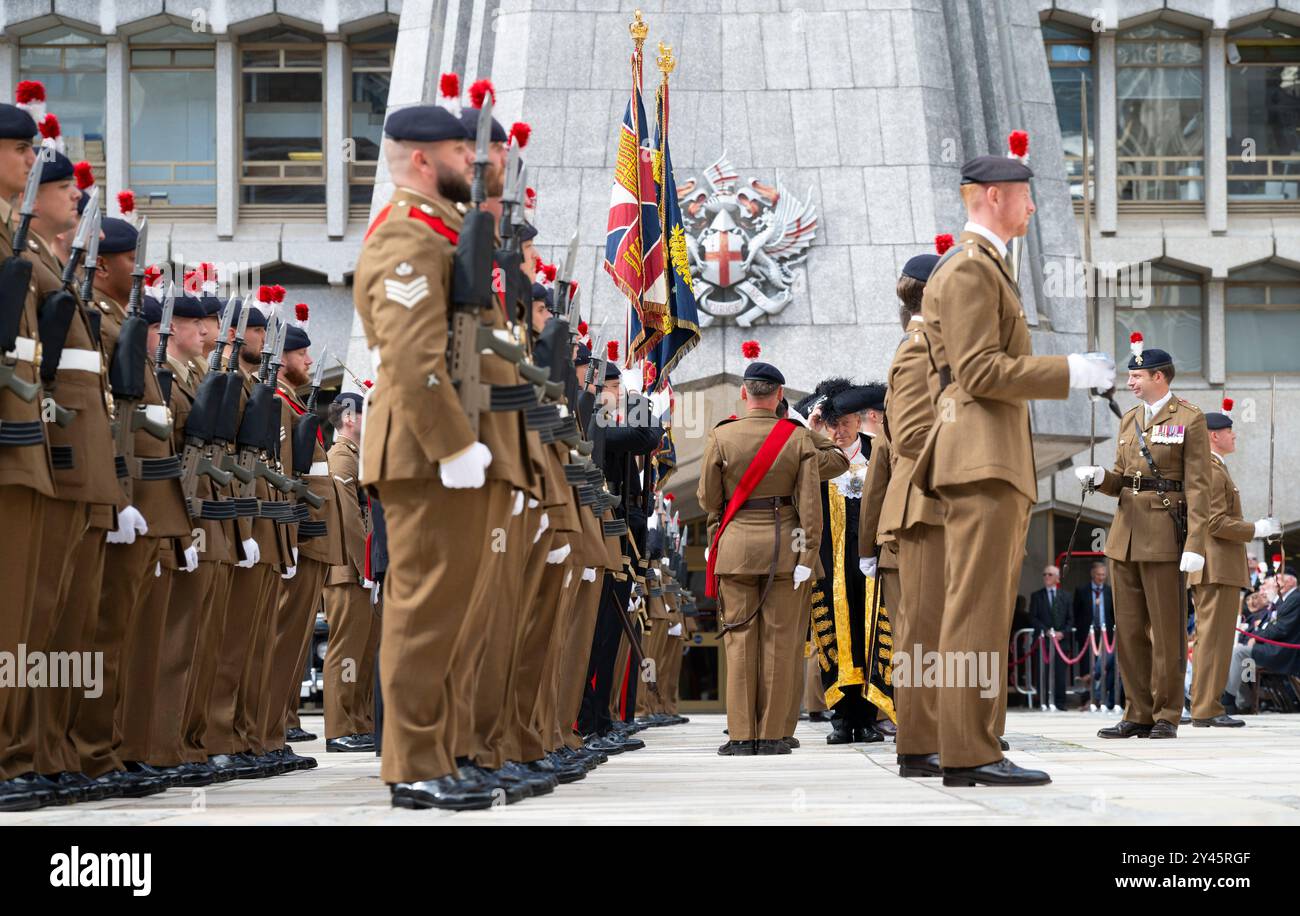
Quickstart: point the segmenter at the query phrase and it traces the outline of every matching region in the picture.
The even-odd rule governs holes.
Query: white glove
[[[533,540],[533,544],[537,543],[541,536],[549,527],[549,519],[548,514],[544,512],[541,516],[538,529]]]
[[[658,513],[651,513],[647,520],[647,530],[657,530],[659,527]]]
[[[1257,538],[1267,538],[1281,534],[1281,527],[1280,523],[1276,518],[1270,517],[1258,519],[1254,524],[1255,528],[1254,536]]]
[[[596,569],[592,567],[587,567],[583,569],[582,576],[582,581],[592,582],[596,582]]]
[[[864,557],[860,558],[859,565],[861,573],[868,578],[875,578],[878,563],[877,557]]]
[[[809,567],[802,565],[796,565],[793,574],[794,589],[797,589],[802,583],[810,578],[812,571]]]
[[[682,627],[681,623],[675,623],[668,629],[667,634],[671,636],[680,636],[682,632]]]
[[[146,534],[148,530],[148,525],[141,513],[134,506],[130,505],[119,511],[117,528],[107,534],[107,542],[115,544],[132,544],[138,535]]]
[[[260,547],[255,539],[250,538],[242,541],[242,548],[246,559],[237,562],[237,566],[243,568],[252,568],[260,559]]]
[[[527,501],[528,509],[536,509],[540,504],[538,500],[530,497]]]
[[[367,590],[373,590],[377,582],[363,577],[361,581],[361,587]]]
[[[1179,566],[1180,572],[1192,573],[1201,571],[1205,564],[1205,558],[1200,554],[1188,551],[1184,551],[1181,557]]]
[[[456,457],[440,462],[439,469],[442,484],[449,489],[464,488],[478,488],[483,486],[485,481],[485,471],[492,461],[491,451],[483,443],[475,442],[465,451]]]
[[[1077,478],[1081,485],[1087,485],[1090,481],[1093,486],[1099,485],[1103,482],[1105,472],[1103,468],[1098,466],[1081,466],[1074,469]]]
[[[555,565],[562,563],[569,554],[571,550],[570,545],[566,544],[559,548],[549,551],[546,560],[546,564]]]
[[[191,544],[184,552],[185,565],[183,571],[189,573],[195,571],[197,568],[199,560],[197,548]]]
[[[1115,372],[1115,364],[1108,354],[1069,354],[1067,357],[1069,369],[1069,387],[1074,388],[1108,390],[1114,386]]]
[[[293,578],[296,574],[296,566],[298,558],[298,547],[292,548],[293,564],[288,567],[282,575],[282,579],[288,580]]]
[[[709,547],[706,546],[704,549],[704,558],[707,564],[709,556]]]
[[[160,562],[156,562],[154,576],[157,577],[161,577],[162,570]]]
[[[514,501],[512,511],[512,516],[517,516],[522,513],[525,501],[523,490],[518,490],[514,492]]]

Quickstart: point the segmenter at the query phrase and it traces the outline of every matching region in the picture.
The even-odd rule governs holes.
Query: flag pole
[[[640,96],[643,80],[643,46],[648,36],[649,28],[643,17],[641,9],[637,8],[634,12],[634,20],[629,25],[628,30],[634,42],[633,67],[633,91],[631,107],[631,117],[634,137],[639,138],[641,127],[638,109],[636,101]],[[630,336],[630,315],[625,318],[624,358],[627,366],[631,367],[632,351]],[[638,230],[638,238],[644,238],[640,224],[641,214],[639,181],[638,184]],[[643,289],[638,291],[636,308],[644,315]],[[629,312],[634,305],[629,301]]]

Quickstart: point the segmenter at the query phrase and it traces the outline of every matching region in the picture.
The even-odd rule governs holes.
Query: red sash
[[[720,537],[732,519],[767,474],[783,447],[794,431],[796,424],[790,421],[778,420],[768,434],[754,458],[746,469],[736,489],[731,496],[721,521],[710,545],[706,574],[706,596],[717,597],[716,577],[714,572]]]
[[[284,400],[298,416],[302,416],[306,414],[306,409],[298,406],[293,400],[285,395],[282,390],[277,387],[275,395]],[[316,432],[317,441],[323,447],[324,445],[322,432],[318,425]]]

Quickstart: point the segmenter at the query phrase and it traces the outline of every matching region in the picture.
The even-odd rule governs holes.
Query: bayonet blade
[[[236,340],[242,343],[245,338],[245,334],[247,326],[249,310],[250,306],[245,306],[236,298],[232,296],[231,303],[239,307],[240,312],[235,335]]]
[[[492,128],[493,94],[488,92],[484,97],[476,125],[476,165],[486,166],[489,161]]]
[[[515,201],[517,195],[516,184],[520,163],[520,148],[516,142],[511,142],[508,149],[505,173],[505,185],[502,199],[509,202]]]
[[[90,232],[94,224],[98,210],[99,186],[90,188],[86,205],[83,209],[82,215],[74,237],[72,248],[82,251],[86,251]]]
[[[512,215],[512,225],[518,226],[524,224],[524,209],[523,204],[526,192],[526,164],[520,161],[517,180],[515,186],[516,195]]]
[[[159,334],[160,338],[165,338],[170,335],[175,302],[174,283],[169,283],[167,292],[164,299],[162,307],[162,315],[159,330]]]
[[[279,323],[277,318],[270,316],[265,330],[264,343],[261,353],[266,356],[272,356],[275,352],[275,343],[278,335]]]
[[[216,340],[218,346],[224,345],[229,330],[233,322],[233,318],[236,301],[233,297],[227,303],[222,312],[220,321],[218,334]]]
[[[321,386],[326,365],[326,359],[328,351],[327,348],[323,348],[320,356],[317,361],[314,376],[312,382],[313,389],[319,389]],[[487,101],[485,98],[485,106]]]
[[[572,278],[575,269],[579,243],[579,235],[576,229],[571,238],[563,265],[563,272],[559,275],[557,279],[567,284]]]
[[[44,147],[38,151],[28,177],[20,211],[20,215],[29,217],[34,215],[35,202],[41,179],[45,162]]]
[[[94,218],[85,249],[85,263],[87,270],[96,270],[103,214],[97,206]]]
[[[133,275],[140,276],[144,274],[147,264],[148,216],[142,217],[137,231],[138,235]]]

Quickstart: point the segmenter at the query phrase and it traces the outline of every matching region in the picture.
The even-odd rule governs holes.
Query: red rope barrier
[[[1235,627],[1236,632],[1246,636],[1259,642],[1274,646],[1293,649],[1300,649],[1300,644],[1292,644],[1271,640],[1267,638]]]
[[[1072,659],[1067,656],[1061,647],[1060,634],[1053,634],[1053,643],[1057,653],[1063,662],[1068,665],[1073,665],[1080,661],[1088,651],[1089,647],[1086,643],[1084,647],[1076,657]]]

